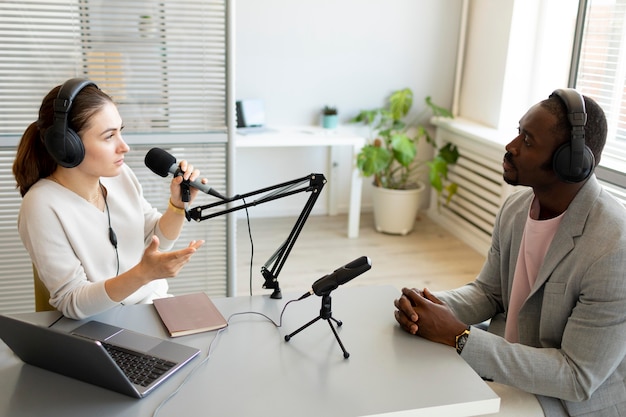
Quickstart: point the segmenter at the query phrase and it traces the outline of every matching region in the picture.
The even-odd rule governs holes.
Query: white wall
[[[235,0],[236,39],[235,44],[235,86],[237,99],[260,98],[264,100],[268,125],[318,125],[320,108],[327,104],[338,107],[341,121],[346,122],[361,109],[382,106],[390,91],[411,86],[415,95],[415,109],[421,108],[422,98],[430,94],[439,105],[452,106],[457,47],[462,1],[455,0]],[[282,150],[239,149],[237,153],[236,192],[242,193],[316,172],[328,173],[324,148]],[[256,207],[250,214],[256,216],[299,212],[302,205],[287,198],[268,205]],[[339,211],[347,211],[349,174],[341,177]],[[343,156],[340,171],[349,173],[352,162],[348,156]],[[366,211],[369,206],[368,180],[364,185],[363,207]],[[324,207],[323,196],[315,208]]]

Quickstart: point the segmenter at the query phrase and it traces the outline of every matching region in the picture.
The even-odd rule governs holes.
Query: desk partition
[[[34,367],[23,363],[0,341],[0,416],[23,417],[30,416],[62,417],[107,416],[126,417],[149,416],[161,405],[157,417],[227,416],[392,416],[471,416],[498,412],[500,399],[452,348],[430,342],[402,331],[393,319],[393,301],[400,292],[389,286],[357,286],[350,282],[331,293],[333,316],[343,323],[336,329],[350,356],[345,359],[329,326],[321,319],[287,342],[284,337],[320,314],[321,298],[313,295],[301,301],[288,304],[280,321],[281,313],[286,303],[302,294],[285,294],[282,300],[271,299],[267,296],[212,298],[230,325],[220,333],[210,332],[177,338],[172,340],[202,349],[200,356],[187,365],[175,376],[144,399],[138,400]],[[164,338],[167,334],[152,305],[119,306],[93,319]],[[20,318],[48,326],[58,318],[58,313],[21,313]],[[68,332],[83,323],[63,318],[53,326]],[[163,403],[179,387],[178,393]]]

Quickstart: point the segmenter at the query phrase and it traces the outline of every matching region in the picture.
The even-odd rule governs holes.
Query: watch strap
[[[466,343],[470,333],[470,326],[468,326],[464,331],[455,337],[455,344],[456,350],[458,354],[462,354],[461,353]]]

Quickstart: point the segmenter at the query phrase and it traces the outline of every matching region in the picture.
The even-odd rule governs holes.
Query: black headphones
[[[56,98],[53,103],[53,124],[47,130],[44,136],[44,143],[48,152],[57,163],[62,166],[68,168],[73,168],[80,164],[84,158],[85,154],[84,146],[78,134],[68,126],[68,117],[73,101],[81,90],[90,85],[97,87],[96,84],[87,79],[78,78],[74,78],[65,82],[61,87]]]
[[[595,159],[593,153],[585,143],[585,125],[587,121],[587,117],[584,99],[582,95],[573,89],[557,89],[550,96],[558,96],[565,104],[568,114],[568,119],[572,127],[570,140],[559,147],[555,152],[553,156],[553,169],[558,177],[563,181],[570,183],[575,183],[583,181],[589,177],[593,171],[595,164]]]

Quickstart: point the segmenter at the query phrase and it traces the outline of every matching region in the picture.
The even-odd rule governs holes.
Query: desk
[[[349,210],[348,219],[348,237],[353,238],[358,237],[360,219],[362,179],[355,163],[356,156],[365,143],[365,138],[343,130],[331,130],[314,127],[288,127],[272,129],[252,134],[237,134],[235,146],[239,148],[270,147],[306,147],[323,146],[328,147],[328,163],[330,167],[328,177],[328,211],[329,215],[337,214],[336,194],[334,185],[333,171],[336,147],[343,146],[349,146],[352,150],[352,172]]]
[[[146,398],[138,400],[21,363],[0,341],[0,416],[23,417],[29,416],[65,417],[94,415],[124,417],[151,416],[157,406],[195,369],[188,382],[159,412],[158,417],[231,416],[299,416],[468,416],[498,412],[500,399],[452,348],[424,340],[400,330],[393,317],[393,300],[400,292],[389,286],[351,286],[347,284],[331,293],[333,315],[344,323],[337,331],[351,356],[346,360],[327,323],[322,319],[285,342],[283,337],[320,314],[321,298],[314,295],[302,301],[288,305],[283,316],[283,327],[277,328],[262,316],[249,314],[231,317],[229,325],[218,337],[208,361],[196,368],[207,355],[207,348],[217,333],[211,332],[177,338],[177,342],[200,348],[201,354]],[[133,305],[114,308],[94,319],[165,338],[166,333],[152,305]],[[286,301],[269,299],[266,295],[249,297],[215,298],[214,302],[227,318],[233,313],[250,311],[263,312],[277,322]],[[17,316],[46,325],[54,321],[58,313],[24,313]],[[82,323],[63,318],[53,327],[68,331]],[[288,294],[284,300],[289,300],[301,294]]]

